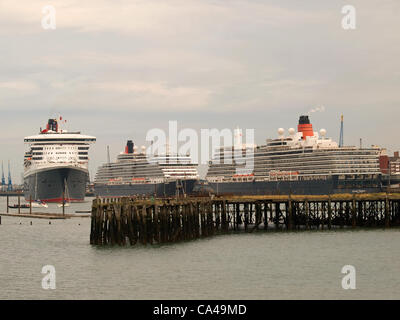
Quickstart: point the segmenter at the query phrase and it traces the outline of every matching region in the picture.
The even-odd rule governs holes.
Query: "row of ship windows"
[[[148,163],[144,163],[132,165],[128,163],[123,164],[115,165],[110,166],[109,164],[104,164],[101,168],[108,169],[116,170],[128,168],[129,169],[133,169],[137,170],[150,167],[155,168],[161,166],[159,167],[166,168],[176,168],[174,167],[183,168],[181,167],[188,168],[195,168],[198,166],[195,164],[176,164],[172,165],[162,164],[163,163],[159,164],[154,163],[150,164]]]
[[[248,151],[248,152],[241,151],[237,150],[232,151],[230,150],[221,150],[223,151],[218,151],[214,153],[214,157],[232,157],[233,155],[248,154],[253,154],[258,157],[294,156],[307,156],[305,157],[314,156],[343,156],[347,155],[352,156],[376,156],[378,152],[370,152],[368,151],[364,152],[354,151],[354,152],[347,150],[339,150],[328,152],[320,150],[310,150],[302,151],[304,150],[298,151],[299,150],[293,151],[276,152],[268,151],[260,151],[252,153]]]
[[[80,138],[70,138],[59,140],[61,139],[53,138],[49,138],[47,139],[25,139],[24,142],[47,142],[56,141],[59,143],[64,143],[62,142],[67,141],[71,142],[74,141],[79,142],[83,142],[87,141],[88,142],[93,142],[97,140],[94,138],[91,139],[91,138],[84,139]]]
[[[299,171],[303,172],[314,171],[327,172],[354,170],[380,170],[378,166],[373,167],[369,166],[363,166],[355,167],[350,166],[346,167],[337,167],[333,168],[325,167],[287,167],[277,167],[253,168],[252,170],[255,172],[259,172],[280,171]],[[209,170],[207,174],[213,174],[221,172],[235,172],[235,170],[245,169],[245,167],[239,167],[237,168],[232,167],[228,168],[214,168]]]
[[[72,155],[70,154],[75,154],[75,152],[57,152],[53,153],[49,152],[45,152],[45,154],[68,154]],[[43,155],[43,152],[33,152],[32,155]],[[88,152],[78,152],[79,155],[88,155]]]
[[[73,146],[64,146],[60,147],[32,147],[31,150],[41,150],[46,149],[44,150],[49,150],[70,149],[77,149]],[[89,150],[89,147],[78,147],[78,150]]]
[[[32,157],[32,160],[43,160],[43,157]],[[80,155],[79,160],[88,160],[88,157],[81,157]],[[56,157],[56,159],[60,159],[60,157]],[[65,157],[61,157],[61,159],[63,158]]]
[[[318,160],[303,162],[305,161],[296,161],[281,161],[280,162],[274,161],[255,162],[254,165],[258,167],[276,167],[285,166],[298,167],[313,167],[317,166],[332,167],[336,167],[347,166],[352,165],[352,166],[356,165],[361,166],[377,166],[379,162],[375,161],[318,161]],[[239,165],[243,165],[246,163],[239,163],[235,162],[229,163],[214,163],[210,162],[211,168],[216,167],[234,167]]]
[[[336,162],[357,161],[355,162],[362,161],[378,161],[378,158],[374,156],[355,157],[355,156],[348,155],[348,156],[339,157],[335,156],[323,156],[301,157],[277,157],[273,156],[241,157],[216,157],[209,161],[209,163],[220,162],[233,162],[241,160],[251,160],[260,163],[279,161],[279,162],[298,161],[304,162],[305,161],[309,162],[313,161]]]
[[[183,173],[187,172],[188,173],[193,173],[198,171],[195,169],[187,169],[183,168],[180,170],[166,170],[158,168],[154,170],[111,170],[103,170],[101,169],[97,172],[101,172],[107,174],[114,174],[125,173],[144,172],[159,172],[161,171],[165,173],[177,172],[178,173]]]
[[[337,171],[326,172],[314,171],[305,171],[299,172],[299,175],[323,175],[344,174],[378,174],[381,172],[377,170],[339,170]],[[214,172],[214,173],[207,174],[207,176],[232,176],[236,173],[234,172],[222,172],[218,173]],[[266,176],[270,176],[271,174],[270,172],[254,172],[254,175],[259,177]],[[286,175],[289,176],[298,176],[294,174],[291,174],[293,175],[288,174]],[[272,172],[272,176],[277,176],[273,173]]]

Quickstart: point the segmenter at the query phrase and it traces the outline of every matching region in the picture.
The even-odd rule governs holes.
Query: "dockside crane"
[[[11,191],[13,190],[12,185],[11,175],[10,168],[10,161],[8,161],[8,180],[7,191]]]
[[[3,160],[2,163],[2,175],[1,182],[1,186],[0,190],[3,191],[4,191],[5,182],[4,169],[3,164]]]

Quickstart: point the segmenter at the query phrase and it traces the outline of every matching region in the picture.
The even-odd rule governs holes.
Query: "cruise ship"
[[[386,174],[388,169],[386,150],[376,146],[365,148],[350,146],[340,146],[331,139],[326,137],[326,130],[322,129],[318,132],[314,132],[309,116],[305,115],[300,117],[297,131],[290,127],[287,137],[283,128],[278,129],[279,138],[273,139],[268,139],[265,145],[258,146],[252,145],[247,145],[235,142],[233,147],[222,147],[217,149],[210,163],[206,179],[217,195],[228,194],[258,195],[269,194],[324,194],[378,192],[385,191],[390,177]],[[252,162],[252,166],[245,165]]]
[[[96,141],[96,137],[81,134],[80,132],[69,132],[60,128],[57,119],[49,119],[45,129],[40,129],[39,135],[29,136],[24,138],[24,142],[28,147],[24,157],[24,196],[27,201],[60,202],[64,201],[69,202],[79,202],[84,200],[86,185],[89,179],[88,168],[89,157],[88,156],[89,146]]]
[[[168,147],[164,154],[147,157],[146,153],[146,149],[143,145],[140,149],[133,144],[132,140],[128,140],[124,151],[119,154],[115,162],[108,162],[99,167],[97,171],[94,183],[94,192],[96,196],[147,196],[166,197],[190,195],[195,189],[199,176],[197,169],[197,164],[192,162],[190,155],[183,155],[173,154],[169,152]]]

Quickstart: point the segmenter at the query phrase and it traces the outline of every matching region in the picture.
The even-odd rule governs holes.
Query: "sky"
[[[90,153],[90,173],[92,180],[97,168],[107,160],[106,145],[110,146],[112,160],[123,148],[127,139],[131,139],[139,146],[146,144],[146,133],[153,128],[168,129],[168,120],[177,120],[179,129],[192,128],[198,131],[203,128],[232,129],[237,127],[254,129],[256,144],[263,144],[266,138],[276,137],[278,128],[296,127],[300,115],[309,114],[315,130],[326,128],[328,136],[338,141],[341,113],[345,118],[344,140],[346,145],[358,145],[361,137],[364,146],[379,145],[388,149],[390,153],[399,149],[400,83],[400,2],[396,0],[350,0],[344,1],[294,0],[53,0],[0,0],[0,161],[10,161],[13,180],[19,184],[23,170],[24,137],[37,133],[50,117],[62,116],[67,122],[67,128],[98,137]],[[342,7],[349,4],[356,8],[356,30],[342,29]],[[43,7],[50,4],[56,9],[56,30],[42,28]]]

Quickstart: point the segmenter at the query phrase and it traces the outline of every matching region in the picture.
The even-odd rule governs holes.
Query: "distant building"
[[[399,151],[395,151],[397,152],[394,152],[394,156],[393,157],[389,157],[389,165],[391,175],[400,174],[400,155]]]

